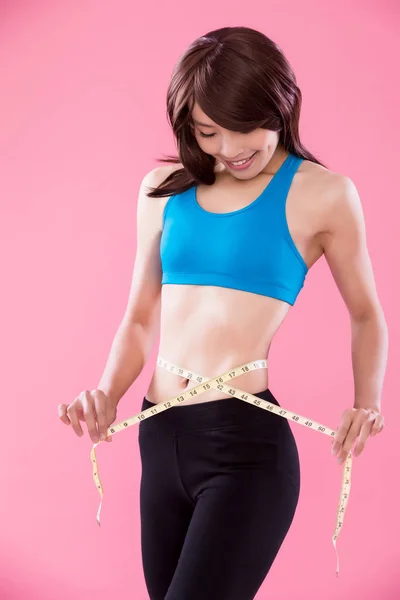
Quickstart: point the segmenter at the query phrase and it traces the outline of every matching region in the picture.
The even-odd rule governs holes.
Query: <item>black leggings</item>
[[[197,404],[175,406],[140,422],[138,439],[142,464],[140,490],[141,536],[143,569],[150,600],[252,600],[266,576],[288,532],[296,510],[300,488],[300,467],[296,442],[287,419],[233,397]],[[280,407],[271,391],[267,389],[254,395]],[[142,410],[155,405],[143,397]]]

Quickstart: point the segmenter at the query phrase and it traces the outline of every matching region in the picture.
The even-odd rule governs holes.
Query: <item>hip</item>
[[[247,477],[248,472],[258,473],[262,478],[274,476],[299,488],[300,482],[300,466],[297,445],[288,420],[234,397],[218,401],[172,407],[139,423],[139,442],[143,471],[151,473],[159,472],[157,464],[163,464],[161,477],[177,459],[188,474],[195,471],[202,482],[214,474],[229,473],[238,477]],[[254,395],[270,403],[281,406],[268,388]],[[144,396],[142,404],[142,411],[155,405]]]

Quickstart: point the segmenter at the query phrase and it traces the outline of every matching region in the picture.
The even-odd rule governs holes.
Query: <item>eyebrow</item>
[[[215,126],[214,125],[203,123],[195,119],[193,119],[193,122],[197,125],[211,128]]]

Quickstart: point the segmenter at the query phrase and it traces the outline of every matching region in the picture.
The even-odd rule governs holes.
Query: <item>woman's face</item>
[[[234,132],[221,127],[211,120],[201,109],[199,105],[195,103],[191,114],[194,125],[194,134],[200,148],[206,153],[215,157],[217,163],[222,163],[228,172],[237,178],[244,179],[251,178],[260,173],[267,165],[278,146],[279,134],[270,130],[258,128],[249,133]],[[229,162],[247,158],[254,155],[246,168],[237,169]]]

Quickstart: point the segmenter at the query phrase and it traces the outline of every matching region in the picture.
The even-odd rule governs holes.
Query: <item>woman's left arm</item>
[[[335,182],[326,216],[326,230],[321,237],[321,245],[336,284],[349,312],[351,323],[351,337],[352,363],[354,379],[354,407],[345,410],[333,442],[332,451],[336,450],[338,457],[344,460],[357,438],[359,439],[353,455],[360,455],[368,437],[382,431],[385,421],[381,413],[381,396],[388,354],[388,330],[383,311],[378,298],[372,267],[367,247],[366,230],[362,206],[356,186],[349,177],[333,174]]]

